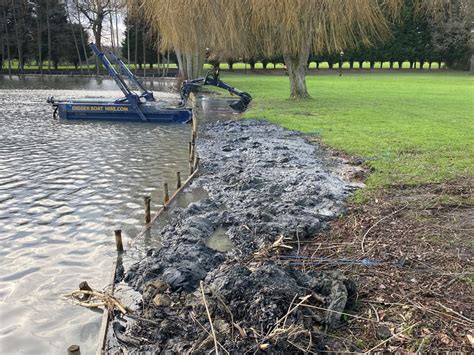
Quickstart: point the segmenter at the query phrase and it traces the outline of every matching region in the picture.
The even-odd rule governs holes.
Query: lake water
[[[115,97],[122,96],[111,79],[56,77],[7,78],[0,77],[0,354],[64,354],[70,344],[79,344],[83,354],[90,354],[96,350],[101,314],[69,303],[61,296],[76,289],[81,281],[86,280],[93,287],[99,289],[107,285],[115,258],[114,229],[122,229],[126,241],[138,233],[143,223],[143,195],[152,195],[152,210],[158,210],[163,181],[175,186],[176,171],[181,171],[183,182],[188,173],[188,143],[190,135],[190,125],[161,125],[134,123],[130,124],[97,122],[61,122],[52,118],[52,108],[45,102],[48,96],[59,98],[88,96]],[[175,102],[177,95],[156,92],[161,86],[155,84],[155,97]]]

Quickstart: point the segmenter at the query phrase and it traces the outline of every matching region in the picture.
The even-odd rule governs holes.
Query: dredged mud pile
[[[272,256],[279,253],[294,253],[298,244],[324,228],[327,221],[340,213],[346,196],[353,188],[326,169],[326,152],[306,142],[300,134],[260,121],[228,121],[209,124],[198,140],[198,150],[200,157],[200,173],[190,188],[205,188],[209,197],[173,212],[170,224],[161,230],[162,249],[150,250],[145,258],[131,267],[125,275],[125,281],[142,294],[141,317],[146,319],[124,322],[116,318],[113,328],[119,343],[130,350],[151,351],[193,351],[212,352],[216,346],[227,351],[316,351],[324,349],[324,342],[316,336],[318,330],[338,326],[341,314],[354,294],[353,283],[343,278],[339,273],[315,272],[305,273],[289,266],[281,266],[272,262]],[[215,232],[223,230],[233,243],[233,248],[224,253],[208,247],[208,241]],[[212,334],[209,317],[212,321],[217,345]]]

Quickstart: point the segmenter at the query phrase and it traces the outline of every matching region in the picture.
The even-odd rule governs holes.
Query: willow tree
[[[162,36],[162,46],[166,49],[174,49],[178,54],[182,54],[200,69],[199,59],[207,48],[211,49],[214,54],[224,60],[230,57],[245,57],[270,56],[282,54],[288,70],[290,85],[290,97],[296,99],[309,97],[305,80],[307,64],[311,50],[315,53],[340,51],[361,43],[368,45],[389,35],[390,21],[396,18],[406,0],[206,0],[129,0],[130,3],[144,15]],[[430,9],[441,5],[449,0],[415,0],[420,5],[429,4]],[[198,60],[192,62],[194,55]]]
[[[130,15],[137,18],[144,17],[151,25],[155,33],[160,33],[160,48],[162,52],[167,51],[174,51],[177,57],[180,73],[183,78],[198,77],[201,73],[205,57],[206,48],[210,39],[210,35],[214,32],[210,28],[210,22],[215,22],[209,16],[207,11],[213,11],[223,1],[173,0],[129,0],[129,7]]]

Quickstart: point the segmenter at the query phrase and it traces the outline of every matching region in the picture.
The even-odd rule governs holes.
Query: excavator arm
[[[241,112],[245,111],[252,100],[251,95],[247,93],[237,89],[225,83],[219,79],[219,70],[215,71],[208,71],[204,77],[195,79],[188,80],[184,81],[181,87],[180,93],[181,97],[181,105],[185,106],[190,93],[205,85],[209,85],[221,88],[228,91],[230,93],[238,96],[241,98],[239,100],[232,103],[229,106],[235,110]]]

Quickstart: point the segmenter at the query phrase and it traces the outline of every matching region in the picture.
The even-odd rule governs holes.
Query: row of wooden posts
[[[194,115],[193,114],[192,127],[191,140],[188,145],[189,163],[189,174],[190,176],[198,169],[199,159],[196,149],[197,127],[197,123]],[[145,216],[144,220],[145,224],[151,223],[151,196],[144,196],[144,204]],[[122,237],[122,230],[118,229],[114,231],[114,233],[116,248],[119,255],[123,253],[124,249]],[[170,200],[170,196],[169,192],[168,183],[164,182],[163,185],[163,208],[166,208]],[[70,345],[67,350],[69,355],[81,355],[80,348],[78,345]],[[176,194],[183,186],[181,179],[181,172],[177,171],[176,174]]]
[[[199,158],[196,149],[197,127],[197,123],[194,116],[192,122],[192,127],[191,140],[188,144],[189,166],[189,175],[191,175],[195,172],[198,167],[199,162]],[[149,224],[151,221],[151,196],[144,196],[144,206],[145,216],[144,220],[145,224]],[[116,248],[118,253],[122,253],[124,251],[122,239],[122,230],[115,230],[115,236]],[[163,202],[165,208],[168,203],[170,198],[168,183],[164,182],[163,185]],[[181,172],[177,171],[176,174],[176,190],[179,190],[182,186],[181,176]]]

